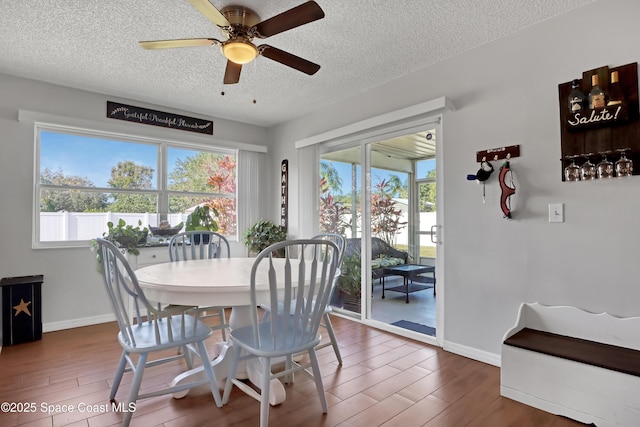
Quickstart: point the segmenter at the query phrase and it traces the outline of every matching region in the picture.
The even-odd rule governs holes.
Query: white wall
[[[269,130],[275,143],[272,157],[275,167],[284,157],[290,160],[290,182],[295,186],[302,171],[297,167],[295,141],[371,117],[443,96],[452,99],[458,110],[445,113],[443,127],[444,152],[445,270],[445,342],[491,355],[499,355],[502,334],[514,323],[518,306],[522,301],[575,305],[594,312],[607,311],[620,316],[640,315],[640,290],[635,249],[640,236],[637,218],[640,207],[640,176],[604,182],[561,183],[558,84],[580,77],[584,71],[606,65],[616,66],[638,61],[640,3],[635,0],[610,0],[597,2],[529,28],[513,36],[490,43],[346,100],[329,108]],[[464,178],[477,170],[475,151],[515,144],[521,145],[521,156],[511,162],[517,186],[512,221],[503,219],[499,206],[500,189],[495,175],[487,185],[487,202],[483,205],[481,187]],[[565,223],[547,223],[548,203],[565,203]],[[290,222],[292,231],[300,227],[296,222],[303,213],[291,202]],[[290,194],[296,194],[297,188],[290,188]],[[274,176],[273,189],[278,187]]]
[[[124,122],[106,118],[106,101],[110,100],[193,116],[199,115],[93,93],[13,77],[0,74],[0,168],[0,218],[2,242],[0,246],[0,277],[10,277],[37,274],[44,274],[44,283],[42,287],[42,315],[45,331],[98,320],[110,315],[111,309],[100,277],[96,271],[95,255],[86,248],[52,249],[31,250],[31,225],[33,190],[34,124],[18,121],[18,110],[22,109],[85,120],[106,129],[125,133],[191,142],[203,142],[218,146],[232,147],[234,143],[259,145],[266,146],[267,134],[263,128],[215,118],[208,118],[214,121],[214,136],[204,136],[182,131]],[[259,210],[262,206],[253,206]]]

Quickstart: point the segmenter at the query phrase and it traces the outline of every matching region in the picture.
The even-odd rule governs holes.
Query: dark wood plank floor
[[[471,360],[425,344],[374,329],[349,320],[334,317],[334,325],[341,345],[344,364],[339,366],[330,347],[320,349],[319,354],[329,408],[328,414],[322,414],[313,381],[299,374],[294,384],[286,386],[287,400],[270,411],[270,425],[315,427],[432,426],[519,426],[578,426],[582,424],[520,404],[499,395],[499,368]],[[121,424],[121,414],[107,410],[109,390],[121,349],[116,341],[117,325],[110,323],[43,334],[42,340],[3,348],[0,357],[0,402],[14,402],[18,405],[36,404],[33,412],[0,413],[0,426],[108,426]],[[259,403],[236,389],[225,407],[217,408],[210,393],[204,388],[191,391],[183,400],[162,396],[138,402],[131,425],[176,427],[193,426],[255,426],[259,419]],[[169,382],[185,366],[175,363],[147,370],[142,389]],[[118,393],[119,400],[124,400],[131,380],[128,373]],[[220,339],[218,332],[210,342]],[[74,408],[73,412],[66,410],[63,405]]]

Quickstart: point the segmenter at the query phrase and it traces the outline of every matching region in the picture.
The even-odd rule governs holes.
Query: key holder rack
[[[502,147],[484,150],[476,152],[476,162],[491,161],[497,161],[502,159],[506,159],[508,160],[520,156],[520,145],[511,145],[513,146]]]

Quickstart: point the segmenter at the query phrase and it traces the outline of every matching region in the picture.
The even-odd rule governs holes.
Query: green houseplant
[[[250,253],[257,254],[272,244],[287,240],[287,236],[285,228],[270,221],[261,219],[245,231],[244,236],[244,242]]]
[[[185,231],[210,231],[214,232],[218,231],[218,225],[212,214],[218,217],[218,211],[214,208],[208,205],[201,205],[195,207],[192,213],[189,214],[185,223]],[[199,236],[193,236],[195,244],[199,244]],[[207,243],[208,236],[205,236],[203,243]]]
[[[108,231],[102,234],[106,240],[116,243],[119,247],[124,248],[130,253],[135,255],[139,255],[138,246],[144,245],[148,234],[148,230],[146,227],[142,227],[142,221],[138,220],[138,225],[134,227],[133,225],[127,224],[123,219],[119,219],[119,221],[115,224],[111,221],[107,223]]]
[[[119,219],[118,223],[114,224],[111,220],[107,223],[108,231],[103,234],[103,238],[113,243],[117,246],[124,249],[129,253],[135,255],[139,255],[138,247],[145,244],[149,232],[147,228],[142,226],[142,221],[139,220],[137,226],[127,225],[123,219]],[[100,255],[97,251],[98,247],[97,239],[91,240],[91,250],[96,252],[96,259],[98,263],[97,272],[102,272]]]
[[[217,221],[213,218],[212,213],[217,217],[219,215],[216,209],[206,205],[201,205],[195,207],[192,213],[189,214],[185,223],[185,231],[211,231],[215,232],[218,231],[218,226]]]

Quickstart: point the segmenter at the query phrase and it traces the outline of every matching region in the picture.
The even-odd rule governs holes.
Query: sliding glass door
[[[436,153],[435,128],[427,131],[416,132],[369,144],[370,152],[370,212],[372,280],[369,319],[375,322],[381,322],[403,330],[430,336],[436,336],[435,246],[422,239],[422,230],[435,225],[435,171]],[[427,178],[430,172],[433,179]]]
[[[320,176],[319,227],[321,232],[335,232],[347,237],[347,248],[338,285],[331,304],[337,312],[379,325],[387,325],[396,332],[434,337],[436,333],[436,244],[431,241],[436,224],[436,128],[424,131],[416,131],[388,139],[361,143],[354,147],[334,150],[320,155]]]

